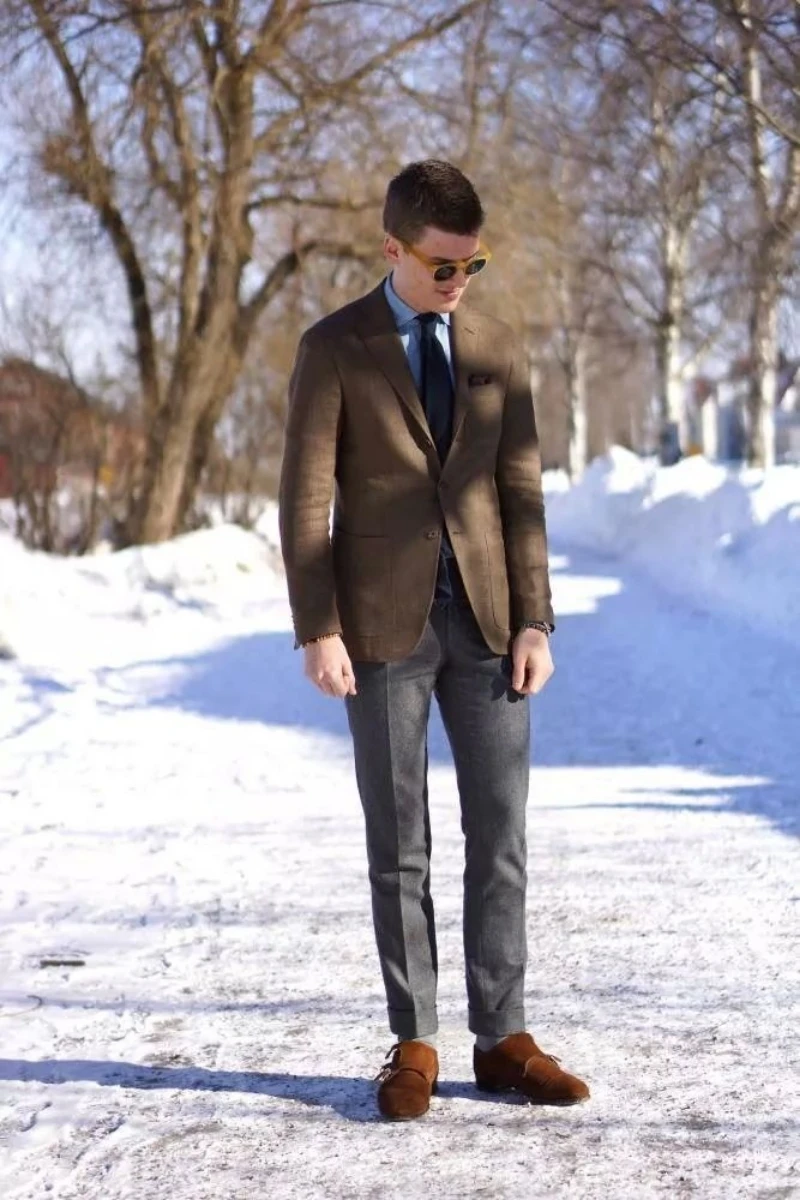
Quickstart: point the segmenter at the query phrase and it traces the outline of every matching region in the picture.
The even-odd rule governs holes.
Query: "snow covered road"
[[[439,1197],[713,1198],[800,1196],[800,646],[663,594],[640,576],[580,551],[554,554],[556,676],[534,705],[534,759],[530,821],[528,1022],[538,1041],[591,1083],[592,1100],[577,1109],[546,1109],[482,1095],[472,1087],[460,946],[461,842],[453,774],[438,718],[431,732],[434,897],[440,938],[441,1089],[426,1120],[394,1126],[376,1120],[371,1080],[390,1045],[372,933],[360,814],[342,705],[316,695],[302,678],[282,594],[226,617],[190,605],[144,621],[108,616],[85,629],[52,631],[16,662],[0,662],[0,1188],[4,1200],[198,1200]]]

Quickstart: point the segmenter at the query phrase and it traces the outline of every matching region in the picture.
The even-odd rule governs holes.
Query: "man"
[[[451,164],[435,160],[410,164],[389,184],[384,211],[384,253],[392,272],[374,291],[318,322],[301,339],[292,378],[280,488],[280,530],[297,646],[305,648],[305,676],[325,694],[345,699],[365,820],[375,933],[395,1043],[379,1076],[378,1107],[387,1118],[411,1118],[426,1113],[438,1077],[436,992],[437,953],[429,868],[431,847],[427,784],[427,730],[431,698],[435,693],[454,757],[465,837],[464,952],[476,1082],[485,1091],[515,1088],[537,1103],[573,1103],[588,1098],[588,1087],[540,1050],[524,1025],[526,826],[530,742],[529,696],[539,691],[554,671],[548,643],[553,626],[537,432],[525,360],[508,325],[460,305],[470,281],[490,261],[479,235],[485,214],[471,182]],[[332,535],[328,518],[335,485]]]

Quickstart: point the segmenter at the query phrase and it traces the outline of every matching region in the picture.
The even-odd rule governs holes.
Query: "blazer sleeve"
[[[525,621],[543,621],[555,626],[551,598],[546,527],[541,476],[541,457],[528,371],[521,345],[515,343],[508,378],[496,471],[496,480],[502,519],[511,605],[512,633]]]
[[[342,406],[341,383],[331,349],[325,340],[307,332],[301,340],[289,384],[288,409],[279,487],[279,531],[295,634],[295,649],[308,640],[324,634],[342,632],[337,605],[330,531],[330,514],[335,475],[337,445]]]

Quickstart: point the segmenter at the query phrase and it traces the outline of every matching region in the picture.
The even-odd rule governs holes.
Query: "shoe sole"
[[[499,1085],[476,1081],[476,1087],[479,1091],[492,1094],[514,1092],[520,1095],[531,1104],[546,1106],[554,1106],[565,1107],[585,1103],[590,1097],[579,1097],[572,1099],[567,1098],[558,1100],[537,1099],[528,1095],[519,1088],[513,1085]]]

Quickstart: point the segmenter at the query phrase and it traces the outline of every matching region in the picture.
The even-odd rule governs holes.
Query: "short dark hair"
[[[391,181],[387,190],[383,214],[383,223],[385,232],[406,243],[414,243],[428,225],[444,231],[461,235],[477,234],[484,222],[484,212],[475,188],[463,173],[454,165],[446,161],[430,159],[408,164]]]

